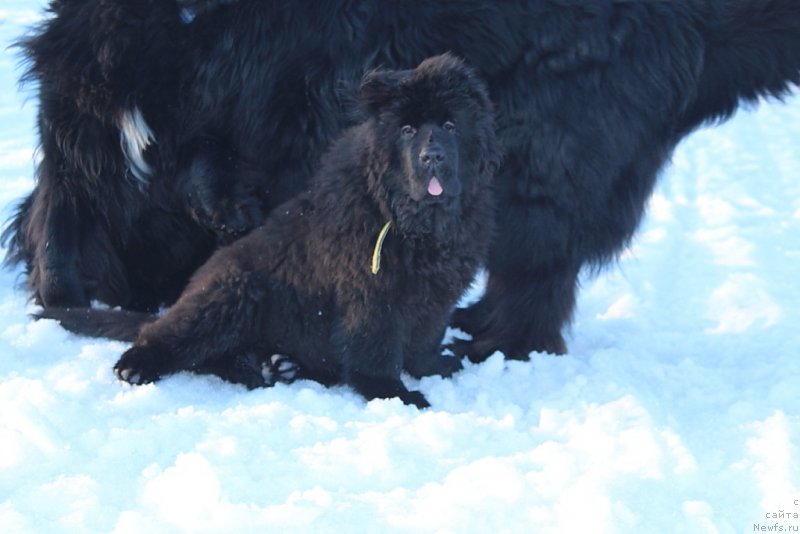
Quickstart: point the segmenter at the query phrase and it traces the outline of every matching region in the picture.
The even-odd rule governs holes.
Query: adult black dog
[[[532,349],[562,354],[567,349],[560,331],[573,314],[579,270],[609,262],[632,237],[658,174],[677,143],[701,123],[728,118],[741,102],[788,94],[800,77],[800,4],[795,0],[532,0],[514,3],[487,1],[395,2],[356,0],[281,2],[243,0],[209,7],[182,30],[190,32],[178,53],[190,58],[172,62],[185,81],[173,115],[141,110],[148,122],[176,120],[180,125],[173,142],[158,138],[143,155],[158,183],[168,183],[168,194],[150,187],[135,209],[126,203],[138,188],[120,173],[92,181],[78,173],[58,187],[73,196],[84,191],[93,210],[65,207],[43,182],[63,183],[40,170],[37,188],[12,225],[11,258],[24,260],[29,269],[31,289],[43,303],[84,304],[91,297],[136,308],[170,299],[191,265],[196,265],[226,228],[246,228],[259,218],[254,204],[266,212],[304,187],[327,144],[348,122],[336,87],[356,81],[365,67],[409,68],[426,56],[450,50],[467,60],[487,82],[496,109],[505,158],[498,177],[498,229],[489,258],[487,291],[478,303],[456,315],[455,323],[471,333],[474,339],[458,349],[478,361],[499,348],[510,358],[525,358]],[[160,84],[160,70],[124,59],[145,91]],[[126,283],[96,283],[107,270],[90,268],[93,262],[116,265],[127,275]],[[37,60],[58,61],[59,53],[34,50],[33,75],[46,80]],[[45,161],[78,157],[44,140]],[[98,233],[116,236],[111,247],[81,245]],[[57,23],[51,21],[34,41],[48,44]],[[81,149],[106,154],[113,149],[92,143]],[[155,39],[148,50],[164,55],[164,44]],[[43,221],[59,221],[60,226],[42,232]],[[197,222],[199,231],[184,225],[186,219]],[[65,11],[55,19],[77,16]]]
[[[179,112],[180,95],[191,73],[193,48],[204,38],[214,39],[210,33],[198,38],[190,20],[231,0],[160,0],[87,2],[83,0],[53,0],[50,5],[50,15],[33,34],[19,42],[30,67],[23,80],[38,83],[39,104],[38,125],[42,159],[37,168],[36,188],[22,204],[2,238],[8,249],[7,263],[25,263],[28,285],[36,302],[53,305],[85,304],[92,300],[139,309],[156,309],[160,303],[175,300],[189,276],[220,242],[228,241],[236,224],[230,216],[225,232],[209,223],[215,214],[203,212],[200,200],[190,203],[186,199],[203,188],[189,189],[176,176],[179,154],[177,141],[183,120]],[[254,205],[246,229],[261,218],[261,206]]]
[[[452,373],[461,366],[458,359],[441,355],[440,343],[455,305],[485,259],[491,235],[494,204],[489,185],[501,158],[487,89],[460,60],[446,54],[425,60],[413,71],[375,71],[364,78],[360,98],[369,113],[366,122],[348,130],[333,145],[309,191],[275,209],[264,225],[216,253],[195,274],[181,298],[161,317],[142,326],[134,345],[115,366],[118,377],[133,383],[146,383],[180,370],[207,370],[249,386],[266,385],[261,366],[271,364],[265,356],[275,353],[287,354],[300,364],[301,373],[327,383],[346,382],[368,398],[395,396],[421,407],[429,405],[421,393],[408,391],[399,378],[403,368],[415,376]],[[45,309],[42,316],[62,318],[62,324],[80,332],[119,335],[119,324],[108,330],[118,312]],[[92,317],[102,317],[99,327]],[[123,322],[132,316],[122,312]]]

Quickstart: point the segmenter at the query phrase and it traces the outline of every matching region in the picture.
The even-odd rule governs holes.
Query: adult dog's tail
[[[154,321],[157,317],[151,314],[121,310],[111,310],[88,308],[69,308],[47,307],[33,315],[36,319],[52,319],[58,321],[62,327],[71,332],[89,337],[100,337],[129,342],[135,341],[140,329],[144,324]]]
[[[696,98],[685,116],[684,127],[689,130],[708,120],[723,120],[731,116],[741,102],[753,102],[763,97],[781,98],[796,89],[800,81],[800,0],[719,0],[706,20],[702,21],[705,46],[703,65]]]

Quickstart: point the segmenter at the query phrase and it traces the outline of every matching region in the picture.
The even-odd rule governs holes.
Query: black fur
[[[658,174],[678,142],[703,122],[727,119],[742,102],[787,95],[800,79],[800,3],[795,0],[532,0],[514,3],[477,0],[430,2],[379,2],[372,0],[338,0],[331,2],[241,0],[201,7],[194,21],[175,30],[186,33],[175,50],[164,43],[175,25],[162,8],[154,7],[146,22],[149,47],[138,57],[123,55],[117,62],[137,71],[141,92],[149,94],[173,74],[154,59],[166,59],[184,81],[176,118],[155,104],[142,107],[146,119],[164,123],[153,158],[154,187],[142,193],[119,172],[98,178],[74,164],[92,154],[121,166],[118,150],[101,136],[66,130],[82,143],[56,143],[42,127],[44,161],[36,191],[23,205],[11,229],[11,258],[27,264],[31,290],[43,303],[80,304],[93,297],[135,308],[171,300],[192,266],[198,265],[215,243],[257,224],[259,217],[304,188],[324,148],[348,123],[337,87],[354,82],[367,67],[409,68],[430,55],[450,50],[465,58],[488,83],[506,158],[498,176],[498,231],[489,256],[487,293],[477,304],[456,314],[455,323],[471,333],[473,340],[456,348],[478,361],[499,348],[510,358],[525,358],[532,349],[562,354],[567,349],[560,330],[572,317],[580,269],[605,265],[626,245],[637,227]],[[89,48],[88,37],[50,47],[63,23],[115,42],[118,35],[85,15],[90,7],[62,11],[39,32],[28,49],[34,76],[42,82],[42,122],[53,122],[61,109],[76,108],[76,95],[60,87],[59,78],[82,72],[74,62],[53,73],[42,68]],[[85,114],[71,121],[72,128],[89,131],[94,122]],[[56,176],[55,162],[70,169],[69,180]],[[97,5],[129,4],[111,0]]]
[[[250,387],[264,384],[260,367],[271,354],[286,354],[299,363],[302,373],[326,383],[345,382],[368,398],[396,396],[420,407],[428,405],[421,393],[408,391],[399,378],[403,369],[415,376],[452,373],[460,367],[459,359],[440,355],[440,343],[454,306],[485,258],[491,236],[494,205],[490,178],[499,165],[500,147],[494,131],[492,109],[485,87],[461,61],[447,54],[426,60],[413,71],[374,71],[364,78],[360,95],[369,119],[345,132],[332,147],[309,191],[275,209],[263,226],[215,253],[194,275],[185,292],[163,316],[140,327],[134,346],[115,364],[118,377],[131,383],[144,383],[181,370],[212,372]],[[86,334],[128,338],[136,321],[118,311],[45,310],[40,317],[58,318],[69,329]],[[376,242],[385,223],[391,224],[381,248]],[[126,322],[122,327],[113,325],[117,313]]]
[[[86,305],[93,299],[134,308],[155,309],[163,299],[174,299],[192,271],[210,254],[215,245],[214,237],[192,220],[180,195],[174,191],[173,179],[166,183],[164,177],[174,174],[175,138],[180,119],[175,112],[182,79],[180,66],[188,64],[188,31],[180,21],[179,8],[174,1],[155,0],[138,2],[92,2],[65,0],[51,2],[51,16],[32,35],[19,43],[30,65],[25,79],[39,83],[39,134],[42,156],[33,193],[20,205],[17,215],[2,237],[9,248],[8,262],[26,264],[29,286],[36,301],[48,305]],[[126,114],[131,118],[138,109],[155,135],[141,161],[134,165],[126,155],[121,137]],[[147,173],[148,166],[160,172]]]

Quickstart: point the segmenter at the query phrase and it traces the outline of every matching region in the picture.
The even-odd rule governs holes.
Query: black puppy
[[[286,354],[299,363],[302,373],[326,383],[345,382],[369,399],[394,396],[421,407],[429,405],[420,393],[408,391],[399,378],[403,369],[415,376],[452,373],[461,366],[458,360],[440,354],[440,342],[455,304],[485,258],[491,234],[493,199],[490,189],[492,174],[499,164],[500,150],[494,131],[491,105],[484,85],[460,60],[445,54],[424,61],[413,71],[374,71],[363,78],[360,96],[369,118],[343,134],[326,156],[309,192],[277,208],[263,226],[214,254],[194,275],[183,295],[163,316],[142,326],[135,343],[114,366],[119,378],[138,385],[184,369],[209,372],[249,386],[269,385],[260,371],[272,353]],[[63,319],[64,326],[83,333],[110,335],[112,320],[99,327],[91,318],[116,313],[45,309],[43,316]]]

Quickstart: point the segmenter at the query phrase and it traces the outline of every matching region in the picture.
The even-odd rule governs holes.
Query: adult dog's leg
[[[580,264],[573,260],[565,228],[569,222],[547,207],[522,205],[518,202],[509,202],[502,205],[498,218],[498,232],[487,264],[489,275],[485,295],[469,308],[456,310],[452,323],[472,335],[471,342],[456,341],[452,347],[456,355],[466,355],[473,361],[482,361],[499,349],[510,359],[527,359],[531,351],[565,354],[567,348],[561,330],[570,320],[574,309]]]
[[[36,244],[34,263],[31,273],[31,280],[38,301],[45,306],[88,306],[89,302],[81,278],[79,260],[79,225],[73,213],[74,208],[70,207],[67,199],[59,195],[52,195],[49,200],[45,200],[46,206],[34,208],[32,225],[42,225],[41,234]]]
[[[263,208],[257,193],[263,179],[263,173],[247,162],[223,143],[212,139],[200,139],[184,148],[177,177],[178,189],[183,191],[188,202],[189,212],[197,222],[215,233],[221,243],[227,243],[257,227],[263,220]]]

